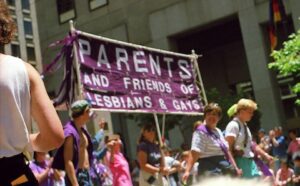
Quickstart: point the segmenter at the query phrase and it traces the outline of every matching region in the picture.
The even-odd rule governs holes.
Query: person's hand
[[[62,176],[62,175],[59,170],[55,169],[53,169],[53,179],[57,181],[60,181]]]
[[[113,140],[110,141],[106,144],[109,149],[110,147],[110,149],[115,145],[115,141]]]
[[[100,129],[104,129],[106,124],[108,123],[102,118],[99,122],[98,124],[99,128]]]
[[[170,169],[166,167],[161,167],[160,169],[160,173],[164,176],[168,176],[169,174]]]
[[[243,173],[242,169],[236,168],[236,173],[238,177],[241,177]]]
[[[272,165],[274,162],[274,157],[273,157],[266,153],[266,158],[269,164]]]
[[[269,134],[269,136],[272,140],[275,136],[275,132],[274,131],[270,131]]]
[[[185,186],[190,175],[190,172],[186,171],[185,172],[182,177],[182,182]]]

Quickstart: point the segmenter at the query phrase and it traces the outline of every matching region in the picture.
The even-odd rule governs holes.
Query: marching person
[[[137,153],[137,157],[139,164],[140,170],[139,181],[139,185],[144,186],[167,186],[168,184],[165,176],[168,176],[169,172],[169,169],[164,166],[164,161],[158,142],[157,144],[156,135],[156,130],[155,125],[154,125],[150,123],[149,124],[145,124],[142,129],[140,137],[138,142]]]
[[[254,112],[257,108],[257,104],[253,101],[249,99],[240,99],[237,104],[235,112],[234,117],[228,124],[226,128],[226,139],[228,142],[230,150],[234,156],[238,167],[242,170],[243,173],[242,178],[252,178],[260,176],[258,168],[255,163],[253,157],[254,159],[254,153],[251,149],[252,143],[252,136],[246,122],[250,121],[252,117]]]
[[[91,138],[88,132],[84,127],[90,118],[90,104],[85,100],[79,100],[74,102],[71,106],[72,119],[64,126],[65,140],[63,146],[60,147],[54,157],[52,167],[61,170],[65,170],[66,172],[65,182],[67,186],[91,186],[92,182],[91,177],[89,171],[93,161],[93,146]]]
[[[184,183],[188,178],[191,170],[195,162],[199,159],[199,170],[198,168],[199,175],[204,175],[208,174],[213,175],[232,174],[232,168],[237,175],[241,175],[242,171],[237,167],[235,162],[228,148],[228,145],[222,134],[221,130],[216,127],[218,122],[222,115],[222,111],[220,107],[215,103],[211,103],[204,107],[204,120],[203,124],[198,127],[193,134],[191,149],[191,154],[189,158],[185,172],[182,178]]]
[[[28,185],[33,186],[38,185],[37,181],[29,167],[22,152],[35,151],[48,151],[58,147],[63,143],[63,131],[61,123],[52,103],[47,94],[46,90],[38,72],[29,64],[18,58],[0,53],[0,93],[1,91],[0,101],[0,185],[4,186],[9,185],[16,185],[21,184],[24,186]],[[16,29],[13,18],[10,15],[7,5],[4,0],[0,0],[0,45],[2,46],[11,42],[14,36]],[[33,117],[37,124],[39,132],[34,134],[30,134],[31,128],[31,117]]]

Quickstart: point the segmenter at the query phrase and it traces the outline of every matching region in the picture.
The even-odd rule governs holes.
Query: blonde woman
[[[229,145],[229,149],[233,154],[238,167],[243,170],[243,178],[249,178],[260,177],[259,172],[257,167],[254,161],[254,153],[251,149],[252,136],[247,124],[251,119],[255,110],[257,110],[257,104],[253,101],[249,99],[240,99],[237,104],[235,112],[234,117],[228,124],[226,128],[226,139]]]

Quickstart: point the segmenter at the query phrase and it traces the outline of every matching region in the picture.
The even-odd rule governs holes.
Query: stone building
[[[66,36],[69,30],[69,20],[74,20],[76,28],[83,31],[127,42],[183,53],[190,53],[193,48],[196,52],[204,56],[198,60],[206,91],[215,87],[221,95],[244,93],[256,100],[262,113],[261,122],[263,128],[268,129],[280,125],[289,128],[296,126],[299,121],[300,110],[293,104],[297,96],[291,92],[291,84],[295,81],[295,77],[280,77],[268,69],[267,65],[270,61],[270,48],[267,31],[267,27],[269,19],[269,0],[263,0],[90,0],[86,1],[78,0],[60,0],[54,1],[38,0],[34,1],[37,12],[39,35],[42,54],[44,64],[50,63],[59,49],[47,49],[49,44]],[[139,133],[139,129],[134,121],[123,114],[116,114],[102,113],[112,124],[109,128],[115,132],[122,132],[128,151],[128,156],[135,157],[135,145]],[[280,27],[279,41],[285,32],[290,33],[300,28],[300,10],[300,0],[284,0],[285,6],[288,17],[286,28]],[[47,86],[49,93],[56,91],[61,78],[61,72],[46,79]],[[181,127],[185,136],[191,136],[191,125],[187,122],[185,127]],[[176,137],[177,141],[172,143],[177,147],[182,141],[183,137]]]

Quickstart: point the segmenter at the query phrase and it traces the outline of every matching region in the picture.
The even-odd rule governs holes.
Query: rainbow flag
[[[271,48],[271,50],[274,50],[277,46],[278,42],[277,29],[277,24],[283,22],[284,20],[285,22],[287,17],[286,14],[285,9],[282,0],[270,0],[270,15],[269,28],[268,33],[269,31],[269,37]]]

